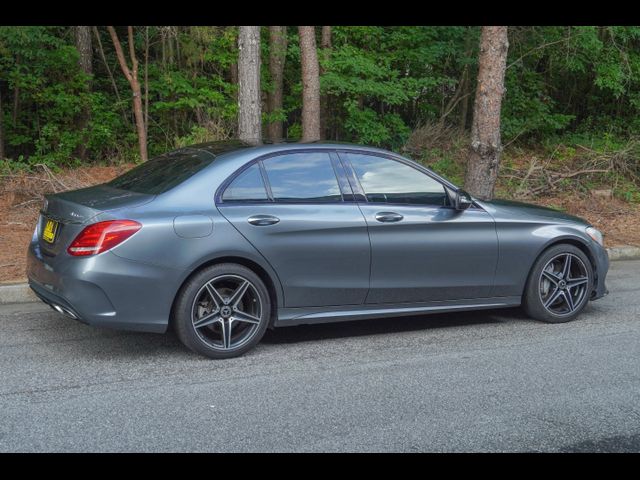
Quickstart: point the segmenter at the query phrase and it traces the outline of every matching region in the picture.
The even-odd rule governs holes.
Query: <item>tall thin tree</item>
[[[239,139],[251,144],[258,144],[262,143],[261,112],[260,67],[261,63],[260,46],[260,26],[239,26],[238,43],[239,52],[238,63],[238,84],[239,88],[238,101],[238,110]]]
[[[287,45],[287,26],[270,26],[269,29],[270,38],[269,43],[269,70],[274,89],[268,94],[268,109],[270,114],[281,114],[283,105],[283,76]],[[282,140],[283,134],[283,121],[280,119],[272,120],[268,125],[267,130],[269,139],[274,142]]]
[[[84,73],[91,75],[93,71],[92,64],[92,49],[91,26],[75,26],[75,33],[76,47],[79,53],[79,65]]]
[[[500,121],[501,107],[504,90],[504,81],[508,48],[507,26],[484,26],[481,33],[478,76],[471,134],[471,143],[465,178],[465,187],[471,194],[483,199],[492,199],[497,178],[501,150]]]
[[[133,26],[128,26],[128,35],[129,53],[132,66],[129,67],[116,31],[113,26],[107,26],[108,30],[112,39],[118,60],[122,70],[131,87],[133,99],[133,109],[139,143],[140,156],[142,161],[148,160],[146,130],[144,120],[142,102],[141,87],[138,76],[138,60],[135,53]]]
[[[321,136],[323,139],[327,139],[328,125],[328,121],[330,117],[330,113],[329,97],[325,94],[321,94],[321,101],[320,122]],[[321,43],[322,59],[324,63],[328,60],[330,51],[332,46],[332,26],[322,26]],[[325,73],[324,68],[321,64],[319,72],[321,77]]]
[[[93,73],[92,62],[93,54],[92,47],[91,26],[75,26],[75,33],[76,47],[79,53],[79,57],[78,62],[81,69],[89,78],[86,85],[87,90],[91,90],[92,79],[91,77]],[[85,160],[86,156],[87,133],[86,130],[89,124],[91,113],[89,105],[84,105],[77,118],[76,125],[78,131],[83,132],[81,141],[76,149],[76,154],[80,159]]]
[[[236,87],[234,90],[234,97],[237,104],[238,98],[238,88],[237,90],[238,82],[238,60],[237,56],[233,62],[229,66],[229,70],[228,72],[229,76],[229,80],[232,85]],[[228,31],[232,31],[234,35],[238,36],[237,35],[238,31],[237,27],[233,26],[227,26]]]
[[[303,93],[302,122],[302,141],[315,141],[321,139],[320,130],[320,101],[319,68],[315,32],[315,26],[298,26],[299,31],[301,58]]]
[[[2,86],[0,82],[0,160],[3,160],[5,157],[5,145],[3,125],[4,121],[4,114],[2,104]]]
[[[116,97],[117,103],[121,109],[124,121],[128,123],[129,120],[123,107],[122,107],[120,94],[112,72],[108,62],[105,55],[100,36],[100,34],[96,26],[93,26],[92,28],[95,38],[97,42],[97,49],[99,53],[109,77],[111,83]]]

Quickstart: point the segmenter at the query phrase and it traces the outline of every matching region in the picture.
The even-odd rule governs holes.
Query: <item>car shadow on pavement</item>
[[[609,437],[593,440],[589,440],[561,447],[557,451],[567,453],[637,453],[640,449],[640,434],[633,434],[631,435],[624,435]]]
[[[187,361],[199,356],[189,350],[181,344],[172,328],[164,334],[130,332],[86,326],[57,314],[47,314],[47,328],[28,329],[31,339],[35,344],[46,345],[54,356],[59,355],[63,356],[72,348],[75,358],[87,358],[125,362],[146,358],[171,358],[173,362],[178,358]],[[276,328],[267,331],[261,343],[265,345],[273,345],[312,342],[321,340],[376,335],[384,335],[404,332],[433,330],[447,328],[486,324],[496,324],[518,320],[527,320],[526,316],[519,308],[394,317]]]
[[[350,337],[399,333],[399,332],[418,331],[469,325],[488,324],[493,324],[511,320],[529,320],[520,308],[503,309],[407,316],[359,320],[275,328],[267,331],[261,342],[265,344],[276,344],[293,343]]]

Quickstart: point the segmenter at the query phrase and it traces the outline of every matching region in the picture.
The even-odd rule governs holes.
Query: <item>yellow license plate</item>
[[[47,218],[45,227],[42,236],[43,240],[49,243],[53,243],[58,229],[58,222]]]

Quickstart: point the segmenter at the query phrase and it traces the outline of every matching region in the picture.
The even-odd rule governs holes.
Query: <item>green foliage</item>
[[[7,122],[7,114],[3,117],[8,147],[31,164],[42,163],[50,165],[71,163],[74,150],[78,147],[84,133],[75,128],[75,119],[82,109],[90,105],[92,98],[86,87],[87,79],[78,66],[78,54],[75,47],[66,45],[56,27],[1,27],[0,32],[1,57],[0,64],[0,78],[6,79],[6,89],[14,93],[15,121]]]
[[[91,133],[88,137],[88,141],[87,145],[90,151],[98,153],[104,158],[115,158],[122,157],[122,146],[121,142],[123,138],[129,138],[125,143],[128,145],[136,140],[135,136],[125,125],[122,117],[114,106],[113,99],[103,92],[95,92],[91,94],[91,114],[88,128]]]
[[[150,82],[150,88],[157,100],[153,102],[150,111],[154,113],[173,115],[188,114],[196,110],[209,117],[235,118],[236,112],[236,105],[231,101],[232,93],[229,84],[216,77],[199,76],[194,78],[190,78],[182,72],[172,71],[163,74],[159,74],[157,79]]]
[[[619,178],[614,187],[613,192],[616,197],[628,202],[635,203],[640,203],[640,187],[635,183],[626,178],[622,177],[624,178]]]
[[[289,125],[287,129],[287,138],[291,140],[298,140],[302,138],[302,127],[300,123],[295,123],[290,125]]]
[[[640,129],[640,27],[628,26],[529,26],[509,28],[509,47],[502,117],[502,142],[515,146],[538,146],[566,167],[581,162],[581,145],[606,156],[625,149],[629,138]],[[331,49],[320,51],[322,104],[327,114],[326,130],[328,139],[400,149],[421,125],[443,125],[470,128],[475,90],[480,27],[448,26],[333,26]],[[139,154],[129,85],[122,73],[109,35],[104,27],[98,27],[106,62],[101,56],[94,36],[93,76],[89,79],[79,67],[73,27],[39,26],[17,27],[0,27],[0,87],[5,149],[11,168],[26,168],[41,163],[51,167],[77,164],[80,147],[85,146],[87,161],[133,160]],[[134,27],[134,47],[139,63],[139,78],[142,85],[148,78],[148,142],[151,155],[191,143],[231,137],[236,133],[237,91],[232,69],[237,60],[237,27],[224,26]],[[302,85],[297,27],[288,27],[283,108],[272,113],[263,108],[263,122],[282,121],[288,139],[301,138]],[[466,145],[450,149],[427,142],[413,155],[458,183],[462,182]],[[264,97],[274,88],[267,66],[269,57],[268,30],[262,28],[262,86]],[[617,175],[610,179],[617,195],[637,202],[637,191]],[[116,28],[129,64],[129,41],[125,26]]]
[[[463,185],[464,181],[464,166],[457,162],[451,157],[440,151],[434,151],[431,155],[438,160],[428,164],[427,166],[453,183],[457,185]]]
[[[545,93],[543,80],[532,71],[518,72],[510,69],[505,76],[505,84],[508,95],[506,95],[503,110],[502,133],[506,141],[522,136],[541,135],[549,135],[567,127],[575,116],[556,112],[556,103],[550,96]]]
[[[371,108],[359,108],[356,102],[352,101],[346,101],[344,105],[347,115],[344,126],[345,129],[355,141],[365,144],[378,145],[390,144],[397,147],[403,144],[406,140],[410,132],[410,130],[403,122],[400,116],[394,113],[380,114]]]
[[[457,30],[457,36],[444,29],[421,27],[334,27],[335,42],[330,57],[323,62],[326,72],[321,79],[321,90],[333,99],[337,112],[334,123],[348,140],[393,148],[397,148],[405,142],[410,132],[410,126],[434,114],[430,109],[423,109],[411,120],[411,112],[415,105],[436,94],[439,89],[445,89],[456,82],[443,67],[448,61],[455,62],[453,45],[462,41],[464,30]]]
[[[177,138],[175,143],[177,148],[180,148],[195,144],[202,143],[208,140],[208,132],[206,128],[197,125],[193,125],[191,130],[188,134],[181,137]]]
[[[503,114],[503,131],[506,142],[519,135],[522,140],[538,141],[550,135],[574,132],[592,133],[610,130],[620,136],[632,134],[640,124],[640,27],[618,26],[600,27],[580,26],[576,27],[516,27],[509,30],[510,45]]]

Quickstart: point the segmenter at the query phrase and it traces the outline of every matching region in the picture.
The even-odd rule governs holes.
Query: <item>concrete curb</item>
[[[39,300],[29,287],[27,283],[18,283],[14,284],[0,285],[0,305],[14,303],[23,303],[34,302]]]
[[[29,287],[27,283],[10,284],[0,285],[0,305],[4,304],[19,303],[25,303],[34,302],[39,300]],[[613,247],[607,249],[610,261],[629,260],[636,260],[640,259],[640,247],[625,246]]]
[[[608,254],[611,261],[624,260],[633,260],[640,259],[640,247],[626,246],[622,246],[618,247],[612,247],[607,249]]]

